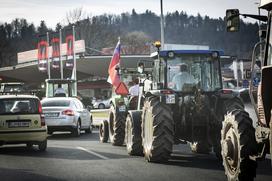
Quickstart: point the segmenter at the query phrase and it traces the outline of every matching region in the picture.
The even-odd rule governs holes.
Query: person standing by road
[[[129,92],[130,96],[138,96],[139,94],[139,79],[137,78],[136,77],[133,81],[134,85],[133,86],[129,88]]]

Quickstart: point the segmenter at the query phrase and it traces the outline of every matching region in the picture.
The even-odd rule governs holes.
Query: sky
[[[147,9],[159,15],[160,13],[160,0],[88,0],[0,0],[0,22],[10,22],[16,18],[25,18],[29,22],[34,23],[37,27],[42,19],[45,21],[48,27],[54,28],[58,22],[63,23],[67,13],[77,8],[82,8],[86,15],[114,14],[120,14],[124,12],[131,12],[134,7],[137,13],[143,13]],[[196,15],[199,13],[203,16],[207,15],[210,17],[215,18],[224,17],[226,9],[234,8],[238,8],[241,13],[258,13],[258,8],[257,10],[259,0],[163,0],[163,7],[164,13],[178,11],[184,11],[189,15]]]

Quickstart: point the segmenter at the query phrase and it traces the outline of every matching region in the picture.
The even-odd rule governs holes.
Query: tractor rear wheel
[[[127,150],[129,155],[133,155],[142,156],[143,154],[142,140],[141,133],[141,112],[139,111],[135,112],[133,112],[127,115],[126,124],[126,137],[125,135],[126,140],[126,144]]]
[[[122,146],[124,142],[125,134],[125,127],[126,113],[121,112],[117,112],[112,105],[112,107],[110,112],[109,123],[109,134],[110,140],[112,144],[112,145],[117,146]]]
[[[225,173],[227,176],[228,180],[253,180],[256,175],[256,169],[257,165],[256,160],[252,159],[251,160],[251,156],[255,155],[257,151],[257,144],[255,138],[255,130],[252,125],[252,121],[248,113],[242,110],[237,109],[226,115],[223,124],[221,132],[221,141],[223,165],[225,169]]]
[[[172,113],[170,107],[163,103],[161,103],[157,97],[149,97],[147,101],[145,102],[143,110],[142,119],[142,134],[144,154],[146,160],[150,162],[165,162],[169,159],[171,154],[174,141],[174,123]]]

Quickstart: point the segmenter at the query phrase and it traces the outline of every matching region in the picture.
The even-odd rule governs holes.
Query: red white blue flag
[[[118,71],[115,69],[120,66],[120,57],[121,47],[120,40],[119,40],[114,51],[110,64],[108,70],[109,75],[108,80],[108,82],[112,84],[115,88],[118,87],[121,81],[120,78]]]

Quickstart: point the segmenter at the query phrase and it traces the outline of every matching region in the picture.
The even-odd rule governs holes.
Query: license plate
[[[125,112],[126,111],[126,107],[127,106],[123,105],[119,107],[119,112]]]
[[[166,104],[175,104],[175,95],[173,94],[168,94],[170,95],[166,95]]]
[[[44,113],[45,117],[49,118],[50,117],[58,117],[59,115],[59,113]]]
[[[29,127],[30,126],[30,122],[9,122],[8,125],[9,128],[24,127]]]

